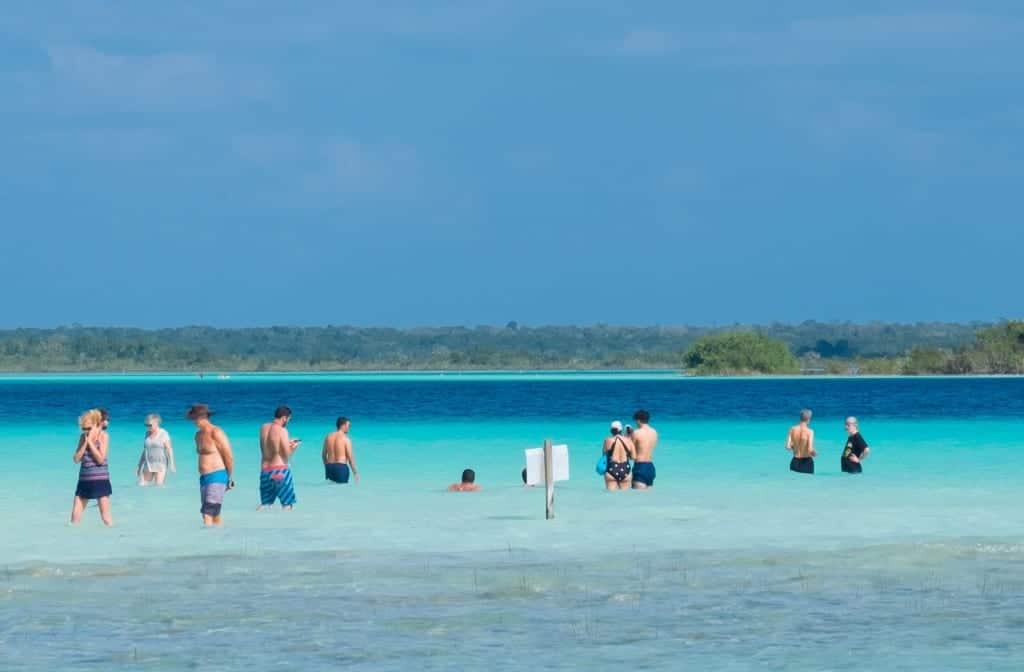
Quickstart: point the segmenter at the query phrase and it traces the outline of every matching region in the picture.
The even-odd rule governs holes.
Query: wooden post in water
[[[554,518],[554,478],[552,441],[549,439],[545,439],[543,447],[544,467],[546,495],[546,519],[550,520]]]

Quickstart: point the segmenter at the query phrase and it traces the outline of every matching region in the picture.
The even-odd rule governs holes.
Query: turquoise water
[[[11,377],[0,380],[0,454],[7,467],[0,499],[7,529],[0,556],[0,669],[209,669],[446,669],[469,662],[498,669],[636,666],[645,669],[1020,669],[1021,598],[1024,593],[1020,441],[1024,428],[1024,379],[694,380],[668,375],[232,376],[228,379],[161,377]],[[114,529],[103,529],[93,506],[77,529],[66,526],[77,471],[71,462],[77,413],[92,404],[111,408]],[[648,406],[660,435],[657,488],[649,492],[606,493],[592,469],[609,420],[627,418],[636,406]],[[180,415],[194,401],[210,402],[235,445],[237,488],[226,498],[224,529],[201,529],[191,429]],[[293,407],[292,434],[306,439],[292,463],[299,501],[295,512],[258,511],[256,430],[279,402]],[[572,478],[556,490],[556,520],[544,521],[542,490],[521,487],[522,451],[548,438],[570,444]],[[161,412],[175,441],[179,469],[164,489],[136,488],[133,473],[141,448],[143,415]],[[351,486],[327,485],[319,461],[320,440],[338,414],[349,415],[362,482]],[[794,414],[805,404],[815,409],[820,472],[811,478],[790,474],[783,439]],[[859,478],[838,473],[844,415],[857,414],[873,452]],[[474,467],[484,491],[472,496],[443,492],[465,466]]]

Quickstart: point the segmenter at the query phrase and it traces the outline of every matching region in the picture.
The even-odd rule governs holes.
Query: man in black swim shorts
[[[800,422],[790,429],[786,442],[786,450],[794,453],[790,465],[790,470],[799,473],[814,474],[814,458],[817,454],[814,448],[814,432],[808,427],[813,413],[808,409],[803,409],[800,414]]]

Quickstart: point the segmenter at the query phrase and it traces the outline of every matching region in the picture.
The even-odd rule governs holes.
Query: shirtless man
[[[800,412],[800,422],[791,428],[788,434],[785,449],[794,453],[790,465],[790,470],[799,473],[814,474],[814,458],[817,454],[814,448],[814,432],[809,427],[812,415],[811,410],[805,409]]]
[[[234,463],[232,450],[227,436],[221,428],[212,424],[210,418],[213,413],[206,404],[194,404],[185,416],[194,422],[198,430],[195,435],[195,441],[198,458],[198,467],[200,476],[201,512],[204,525],[222,525],[221,509],[225,492],[235,487],[232,477]]]
[[[638,427],[628,434],[635,447],[635,458],[632,477],[632,488],[637,489],[646,489],[652,487],[657,473],[652,459],[658,443],[658,433],[653,427],[649,425],[650,415],[647,410],[641,409],[634,413],[633,418]]]
[[[460,482],[449,485],[447,489],[450,492],[473,492],[480,491],[480,486],[475,483],[475,471],[471,469],[465,469],[462,474],[461,480]]]
[[[296,501],[292,474],[288,462],[301,441],[289,437],[287,426],[291,418],[291,409],[285,405],[275,409],[274,420],[261,426],[260,433],[261,466],[260,483],[260,495],[261,503],[257,510],[273,505],[275,500],[279,500],[284,510],[291,510]]]
[[[325,469],[325,478],[336,483],[349,483],[350,471],[356,482],[360,481],[352,450],[352,442],[348,435],[351,425],[350,419],[344,417],[339,417],[336,422],[336,431],[328,434],[323,442],[322,457]]]

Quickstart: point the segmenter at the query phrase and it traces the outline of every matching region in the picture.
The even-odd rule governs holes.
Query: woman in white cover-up
[[[143,486],[152,484],[163,485],[165,480],[168,467],[172,473],[176,471],[172,446],[170,437],[167,431],[160,427],[161,417],[156,414],[151,414],[146,417],[145,423],[147,430],[144,440],[144,447],[137,467],[138,485]]]

